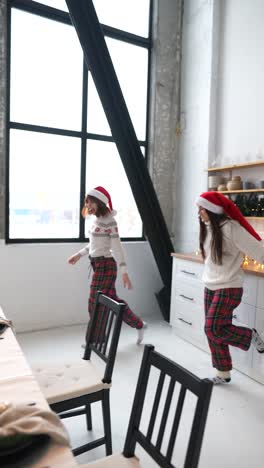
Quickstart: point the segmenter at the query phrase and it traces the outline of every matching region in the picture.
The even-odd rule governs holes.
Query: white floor
[[[208,417],[200,460],[199,468],[227,468],[239,466],[239,468],[263,468],[264,458],[264,386],[236,371],[232,371],[232,384],[214,387]],[[113,386],[111,390],[111,409],[112,419],[113,449],[115,453],[122,451],[129,416],[143,350],[143,345],[139,346],[135,345],[136,337],[136,331],[123,324],[113,378]],[[50,359],[58,361],[78,357],[82,355],[81,345],[85,331],[83,326],[74,326],[29,333],[18,334],[18,339],[30,363],[34,363]],[[145,343],[150,343],[154,345],[156,350],[179,363],[200,377],[205,377],[213,375],[209,355],[188,343],[178,338],[172,328],[164,321],[151,322],[145,334]],[[73,446],[86,442],[92,435],[87,433],[82,417],[64,421],[71,435]],[[105,455],[103,447],[77,457],[78,463],[82,463],[97,459]],[[101,411],[98,407],[93,410],[93,432],[100,434],[101,422]],[[142,461],[142,467],[151,468],[156,466],[152,460],[148,460],[140,449],[138,453]]]

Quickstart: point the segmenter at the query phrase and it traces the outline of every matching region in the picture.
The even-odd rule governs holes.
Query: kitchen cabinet
[[[202,280],[203,265],[200,257],[194,254],[172,254],[173,260],[173,266],[170,315],[170,323],[179,337],[198,347],[209,354],[209,349],[204,331],[204,311],[203,300],[204,286]],[[243,287],[244,291],[241,304],[234,310],[233,323],[240,326],[246,326],[250,328],[256,328],[260,333],[264,328],[264,271],[253,266],[251,267],[244,267],[245,275]],[[264,384],[264,353],[260,354],[251,346],[247,352],[234,347],[230,346],[230,350],[233,362],[233,367],[260,382]]]

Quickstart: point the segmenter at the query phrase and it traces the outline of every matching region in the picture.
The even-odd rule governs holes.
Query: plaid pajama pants
[[[126,302],[118,297],[116,292],[115,285],[117,274],[117,264],[113,257],[108,258],[102,257],[96,257],[95,259],[91,258],[91,263],[93,270],[93,275],[90,290],[88,309],[90,316],[93,313],[96,296],[96,292],[99,291],[118,302],[121,302],[126,304],[123,317],[123,321],[133,328],[139,329],[143,327],[143,321],[135,314],[131,310]],[[103,321],[104,311],[104,306],[100,306],[97,319],[98,325],[102,319]]]
[[[207,337],[211,353],[213,367],[222,371],[228,371],[232,369],[232,361],[229,349],[229,345],[234,346],[246,351],[250,348],[252,334],[252,330],[246,327],[233,325],[232,320],[233,310],[240,304],[243,292],[243,288],[232,288],[220,289],[213,291],[205,288],[204,293],[205,319],[205,333]]]

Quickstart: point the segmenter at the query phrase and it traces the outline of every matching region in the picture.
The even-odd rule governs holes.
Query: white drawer
[[[176,276],[183,278],[187,278],[191,281],[201,281],[201,279],[203,271],[203,264],[198,263],[190,261],[188,261],[177,259],[174,258],[173,274]]]
[[[203,308],[196,304],[186,303],[184,300],[176,298],[174,302],[174,309],[171,318],[171,325],[178,325],[179,323],[183,323],[187,325],[191,328],[196,328],[200,330],[201,326],[203,327],[204,315]]]
[[[256,306],[257,301],[257,297],[258,281],[257,277],[253,275],[248,275],[247,273],[244,277],[243,287],[243,291],[242,302],[248,304],[255,306]]]
[[[199,305],[203,308],[204,300],[204,289],[203,285],[195,285],[191,282],[187,280],[183,281],[184,280],[177,281],[177,276],[175,279],[175,283],[173,293],[177,299],[187,303]]]
[[[237,326],[245,326],[253,329],[255,322],[255,308],[251,305],[242,303],[234,310],[233,317],[233,324]],[[230,346],[229,348],[231,353],[234,367],[239,370],[246,373],[252,368],[253,352],[252,347],[246,352],[236,347]]]
[[[258,277],[258,285],[257,302],[257,307],[261,309],[264,309],[264,278],[260,277]]]
[[[253,357],[253,351],[252,347],[247,351],[231,346],[229,348],[231,353],[233,365],[233,367],[242,372],[247,374],[251,371],[252,367]]]
[[[252,306],[248,304],[240,303],[240,304],[233,312],[233,321],[232,321],[234,325],[243,326],[243,325],[250,328],[253,328],[255,324],[255,307]]]
[[[183,301],[175,298],[174,305],[174,310],[171,316],[171,324],[176,330],[179,335],[180,336],[188,341],[192,342],[197,345],[204,345],[204,317],[203,308],[198,306],[194,304],[187,304]]]
[[[257,377],[258,379],[258,376],[260,381],[264,382],[264,358],[263,354],[259,353],[254,349],[253,350],[253,371],[257,373]],[[256,316],[255,327],[258,332],[263,336],[264,326],[264,310],[262,309],[256,309]]]

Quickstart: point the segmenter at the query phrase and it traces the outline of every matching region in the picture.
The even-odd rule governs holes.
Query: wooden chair
[[[88,326],[86,337],[86,347],[83,358],[75,361],[55,364],[43,363],[34,369],[35,374],[42,390],[52,410],[59,414],[60,418],[65,418],[82,415],[86,416],[88,430],[92,429],[91,403],[101,401],[104,427],[104,435],[73,450],[74,455],[79,455],[84,452],[105,444],[106,448],[106,455],[112,454],[112,444],[110,410],[109,395],[112,376],[120,334],[124,309],[125,305],[117,302],[98,292],[95,304],[94,312]],[[95,353],[104,363],[104,372],[99,370],[99,365],[91,361],[91,353]]]
[[[196,468],[198,464],[213,384],[207,379],[200,379],[184,368],[155,351],[153,346],[147,344],[145,347],[129,423],[124,446],[123,454],[114,455],[80,466],[90,468],[138,468],[142,466],[135,454],[136,443],[138,443],[156,463],[161,468],[172,468],[180,465],[186,468]],[[177,444],[180,452],[180,464],[178,464],[176,449]],[[183,434],[186,443],[183,448]],[[144,411],[147,406],[148,412]]]

